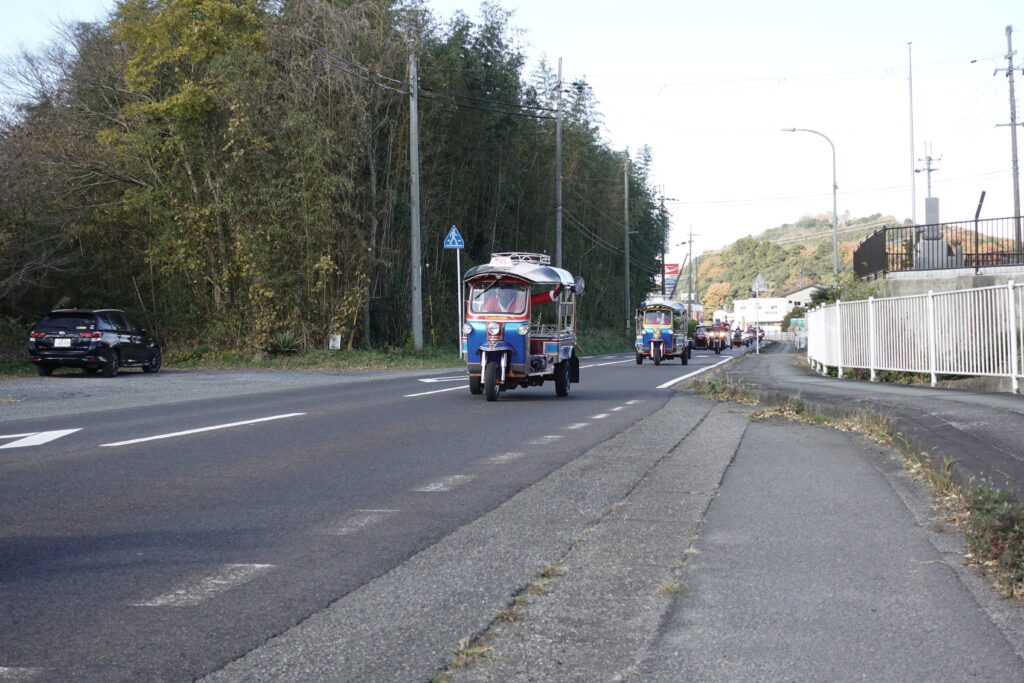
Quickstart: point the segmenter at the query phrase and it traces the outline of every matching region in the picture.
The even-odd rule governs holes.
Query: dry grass
[[[727,402],[748,405],[757,405],[759,401],[752,391],[740,383],[733,381],[729,376],[716,375],[704,380],[696,380],[691,383],[691,388],[697,393],[701,393],[719,402]]]

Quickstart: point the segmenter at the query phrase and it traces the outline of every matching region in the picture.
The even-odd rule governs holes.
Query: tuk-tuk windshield
[[[470,312],[478,313],[521,314],[525,312],[528,299],[526,284],[506,283],[498,281],[475,283],[470,293]]]
[[[644,324],[651,325],[671,325],[671,316],[668,311],[658,310],[650,310],[645,312],[644,319]]]

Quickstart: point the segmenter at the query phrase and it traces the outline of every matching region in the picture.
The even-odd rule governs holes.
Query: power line
[[[557,110],[539,106],[510,103],[502,101],[475,97],[454,93],[450,93],[441,91],[421,85],[420,90],[439,94],[447,97],[458,98],[479,102],[510,107],[516,107],[524,109],[531,109],[541,111],[554,112]]]
[[[366,72],[379,79],[392,82],[403,88],[408,88],[408,84],[403,81],[386,76],[369,68],[346,59],[323,48],[315,48],[314,51],[319,52],[358,70]]]
[[[420,95],[421,98],[446,103],[458,107],[507,115],[540,120],[556,120],[556,117],[520,112],[513,112],[473,105],[459,102],[452,99],[442,98],[425,95]],[[508,105],[512,107],[517,105]]]
[[[314,57],[319,61],[330,69],[340,71],[377,86],[395,93],[406,96],[409,95],[408,88],[400,89],[378,82],[367,76],[363,75],[342,67],[329,61],[319,57]]]
[[[408,84],[381,74],[373,70],[350,61],[321,48],[316,47],[314,51],[331,58],[315,57],[322,63],[332,69],[340,71],[398,94],[410,95]],[[514,104],[453,93],[445,93],[434,89],[420,86],[420,90],[441,94],[447,97],[435,97],[420,94],[420,98],[443,102],[459,107],[526,118],[545,120],[555,120],[555,117],[536,114],[509,111],[473,105],[457,101],[455,98],[497,104],[503,106],[542,111],[553,111],[546,108],[529,105]],[[401,85],[401,89],[379,81],[388,81]],[[346,68],[330,60],[336,60],[350,67]]]

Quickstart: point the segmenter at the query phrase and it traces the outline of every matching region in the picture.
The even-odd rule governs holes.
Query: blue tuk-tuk
[[[571,384],[579,382],[579,360],[576,354],[576,296],[583,292],[583,279],[573,277],[568,271],[550,265],[549,255],[517,252],[493,253],[490,262],[469,269],[463,278],[466,291],[465,321],[462,331],[462,351],[466,358],[470,393],[485,395],[487,401],[496,401],[499,393],[519,387],[540,386],[546,380],[554,381],[556,396],[568,396]]]
[[[636,362],[640,366],[645,358],[650,358],[657,366],[663,359],[680,358],[683,365],[687,365],[692,352],[692,348],[686,333],[687,327],[687,309],[683,303],[661,299],[645,300],[637,310],[636,317],[636,338],[635,342]]]

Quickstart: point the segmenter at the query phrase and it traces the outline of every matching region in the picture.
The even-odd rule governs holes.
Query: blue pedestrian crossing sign
[[[454,224],[451,228],[444,241],[444,249],[462,249],[466,246],[462,236]]]

